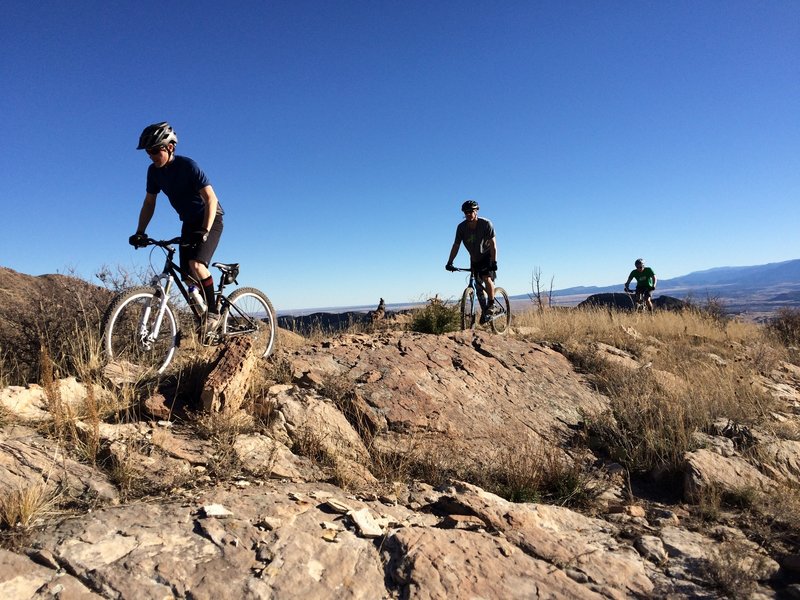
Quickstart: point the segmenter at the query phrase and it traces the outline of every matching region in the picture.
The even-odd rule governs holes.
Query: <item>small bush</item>
[[[792,308],[782,308],[777,311],[776,316],[770,319],[767,324],[768,330],[780,340],[785,346],[795,346],[800,345],[800,309]]]
[[[460,312],[458,307],[451,305],[437,297],[428,300],[428,304],[423,308],[416,311],[413,316],[410,326],[410,330],[422,333],[439,334],[455,331],[460,329]]]

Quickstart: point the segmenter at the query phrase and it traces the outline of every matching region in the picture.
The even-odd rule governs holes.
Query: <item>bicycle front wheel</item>
[[[223,317],[223,336],[248,335],[256,335],[256,348],[260,356],[267,357],[273,352],[276,341],[277,324],[274,309],[269,299],[264,293],[257,289],[246,287],[235,290],[228,298],[230,304]]]
[[[125,379],[134,380],[149,374],[162,373],[172,360],[177,345],[178,335],[178,322],[173,309],[168,303],[165,305],[163,315],[159,318],[162,297],[156,294],[154,288],[136,287],[125,291],[118,295],[108,309],[104,320],[103,333],[103,347],[109,364],[113,364]]]
[[[495,287],[495,306],[499,307],[501,312],[493,316],[490,322],[492,330],[496,333],[503,334],[507,331],[511,323],[511,307],[508,295],[503,288]]]
[[[463,293],[460,306],[461,318],[461,329],[465,330],[474,328],[476,318],[475,311],[475,290],[471,287],[467,287]]]

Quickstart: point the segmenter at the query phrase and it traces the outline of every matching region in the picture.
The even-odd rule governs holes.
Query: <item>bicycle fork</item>
[[[139,337],[145,349],[149,350],[156,339],[160,330],[162,321],[166,310],[166,306],[173,282],[172,276],[168,274],[165,278],[163,274],[153,278],[152,284],[156,291],[156,297],[160,297],[155,320],[152,324],[152,328],[148,327],[153,308],[150,303],[144,307],[139,325]],[[165,283],[161,282],[165,279]]]

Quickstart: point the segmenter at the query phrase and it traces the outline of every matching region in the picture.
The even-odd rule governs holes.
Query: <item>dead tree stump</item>
[[[236,411],[240,408],[247,390],[250,376],[258,358],[253,346],[254,342],[252,336],[240,336],[229,339],[219,347],[211,363],[214,365],[206,379],[201,396],[201,402],[204,410],[208,412],[217,412],[221,410],[227,412]]]

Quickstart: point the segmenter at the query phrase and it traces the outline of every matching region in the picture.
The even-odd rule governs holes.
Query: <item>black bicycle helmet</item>
[[[645,263],[644,259],[640,258],[637,258],[635,262],[635,267],[644,267]]]
[[[147,149],[163,145],[170,143],[177,144],[178,140],[176,135],[173,129],[168,122],[161,122],[147,126],[140,135],[139,142],[137,149]]]
[[[473,200],[468,200],[463,203],[461,208],[462,212],[477,210],[479,209],[479,206],[477,202]]]

